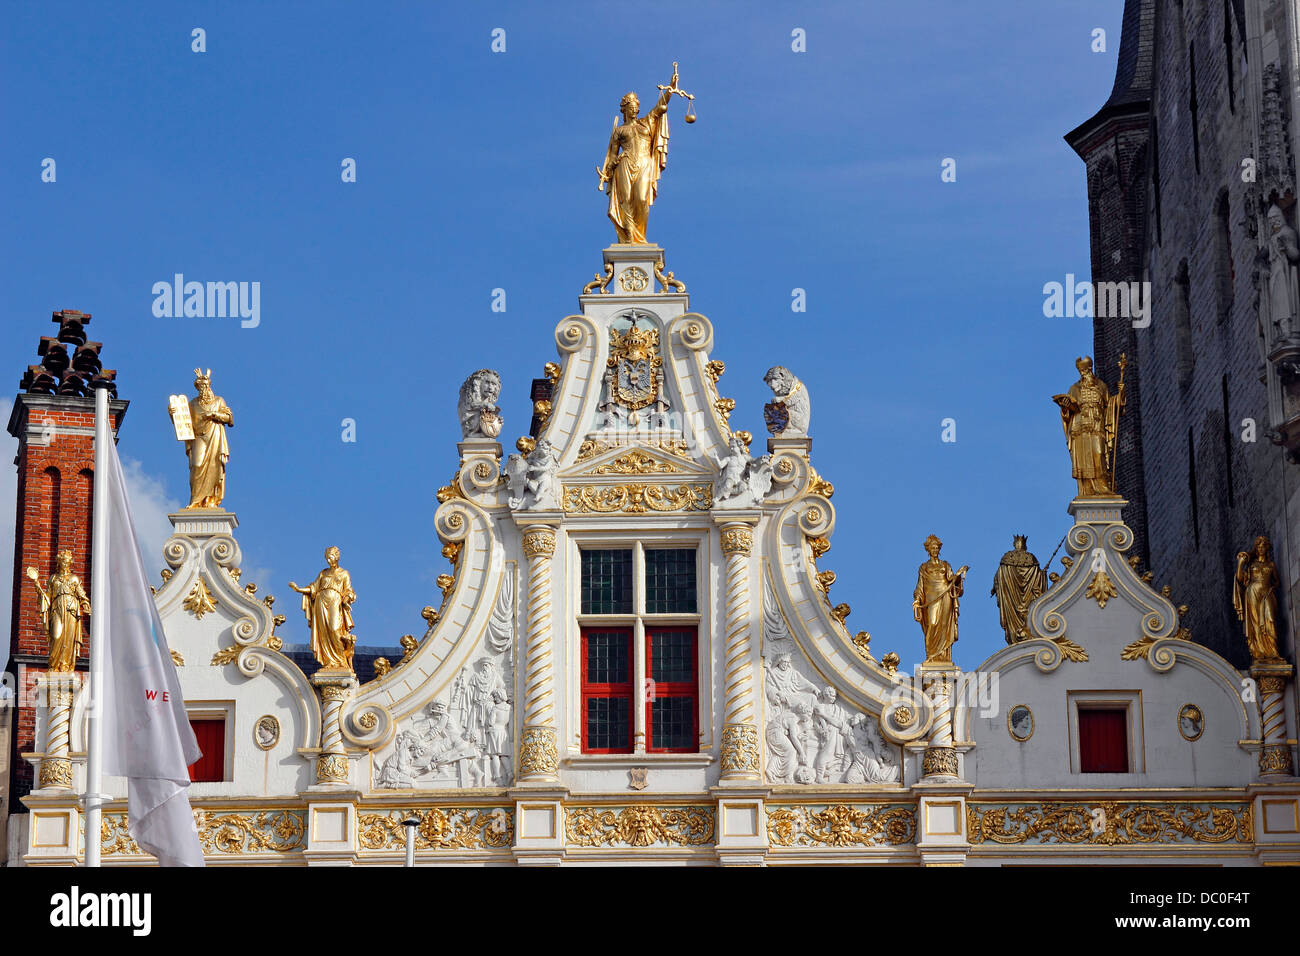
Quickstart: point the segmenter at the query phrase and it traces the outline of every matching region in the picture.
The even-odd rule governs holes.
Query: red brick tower
[[[42,364],[29,366],[22,379],[7,429],[19,442],[15,462],[18,468],[10,657],[6,670],[17,677],[18,708],[13,723],[10,800],[12,812],[24,810],[18,800],[32,789],[32,767],[19,755],[38,749],[35,734],[36,703],[32,690],[36,675],[45,672],[49,646],[40,620],[39,596],[24,572],[33,566],[44,583],[52,572],[56,553],[65,548],[73,552],[73,570],[90,593],[91,522],[93,482],[94,388],[107,388],[110,394],[110,420],[115,435],[129,403],[116,399],[115,371],[102,369],[99,354],[102,343],[87,341],[84,329],[92,316],[71,309],[52,314],[59,329],[55,337],[42,337],[38,349]],[[85,668],[84,656],[77,667]]]

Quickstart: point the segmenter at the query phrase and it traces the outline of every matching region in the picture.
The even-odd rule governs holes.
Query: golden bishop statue
[[[291,581],[289,587],[302,595],[302,608],[310,627],[312,652],[323,668],[352,671],[355,645],[351,607],[357,596],[351,586],[349,573],[339,566],[340,552],[339,547],[331,546],[324,551],[327,565],[310,585],[302,587]]]
[[[37,569],[27,567],[26,575],[35,585],[41,601],[40,616],[48,639],[48,671],[58,673],[72,673],[81,650],[82,638],[81,615],[91,613],[91,605],[78,577],[71,573],[73,555],[69,549],[58,551],[55,571],[50,577],[46,586],[41,586]]]
[[[189,464],[191,499],[187,509],[217,509],[221,507],[225,488],[225,472],[229,451],[225,430],[233,424],[233,415],[223,399],[212,392],[210,381],[211,371],[195,368],[195,385],[199,394],[185,406],[182,396],[173,397],[170,409],[178,440],[184,440]]]
[[[1075,361],[1081,378],[1064,394],[1053,396],[1053,401],[1058,404],[1072,462],[1072,474],[1078,481],[1078,497],[1115,497],[1114,456],[1119,417],[1125,404],[1123,375],[1127,364],[1126,356],[1121,355],[1119,362],[1120,378],[1116,394],[1112,396],[1104,381],[1094,375],[1091,357],[1081,357]]]
[[[954,573],[948,562],[939,558],[942,542],[936,535],[930,534],[924,542],[924,547],[930,558],[919,566],[913,604],[914,619],[920,623],[924,636],[927,664],[951,664],[952,647],[958,637],[959,599],[964,591],[964,576],[970,568],[963,566]]]
[[[1033,554],[1027,551],[1027,536],[1013,535],[1013,549],[1002,555],[990,594],[996,598],[1001,626],[1009,645],[1028,639],[1028,608],[1031,603],[1046,590],[1046,573]]]
[[[675,61],[670,84],[657,87],[661,92],[656,105],[644,116],[639,117],[640,101],[635,92],[628,92],[620,102],[621,124],[615,120],[604,162],[597,170],[600,180],[597,189],[604,190],[608,184],[608,216],[615,227],[619,244],[645,244],[648,209],[656,199],[658,179],[666,165],[668,139],[667,106],[673,94],[693,102],[694,96],[678,88],[678,69]],[[692,102],[685,117],[687,123],[695,122]]]
[[[1266,536],[1260,535],[1255,540],[1253,554],[1243,551],[1238,553],[1233,585],[1233,605],[1238,617],[1243,623],[1244,632],[1252,659],[1257,662],[1274,662],[1279,660],[1277,618],[1277,589],[1279,581],[1276,567],[1270,556],[1271,544]]]

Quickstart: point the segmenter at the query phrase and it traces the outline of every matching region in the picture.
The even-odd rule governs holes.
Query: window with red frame
[[[698,669],[697,665],[698,611],[696,557],[695,548],[627,548],[619,549],[584,549],[581,553],[580,605],[582,750],[587,753],[633,753],[636,748],[635,688],[644,686],[644,747],[647,752],[685,753],[698,751]],[[637,623],[643,625],[644,653],[638,655]]]
[[[188,767],[191,782],[222,782],[225,778],[225,736],[226,722],[224,718],[191,718],[190,723],[202,754],[199,760]]]
[[[1080,769],[1082,773],[1127,773],[1129,768],[1127,708],[1084,708],[1078,710]]]

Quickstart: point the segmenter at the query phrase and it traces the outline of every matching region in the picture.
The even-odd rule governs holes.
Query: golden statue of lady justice
[[[308,587],[301,587],[291,581],[289,587],[302,595],[302,608],[310,626],[312,652],[323,668],[352,670],[356,637],[351,633],[354,626],[351,607],[357,596],[351,585],[349,573],[339,566],[340,549],[334,545],[325,550],[327,566]]]
[[[926,654],[925,664],[950,664],[952,660],[952,647],[958,639],[959,600],[964,590],[964,579],[969,567],[964,565],[954,572],[949,563],[939,557],[943,542],[935,535],[930,534],[923,545],[930,558],[919,566],[913,604],[914,619],[920,624],[923,631]]]
[[[1271,542],[1262,534],[1255,539],[1253,552],[1238,552],[1233,585],[1233,603],[1237,616],[1242,622],[1252,661],[1279,661],[1276,593],[1279,581],[1276,565],[1271,558]]]
[[[646,227],[649,208],[656,198],[658,178],[666,165],[668,140],[667,105],[673,95],[679,95],[691,102],[685,117],[686,122],[694,123],[693,96],[678,88],[678,69],[675,61],[670,85],[659,85],[660,95],[655,107],[643,117],[637,117],[641,102],[634,92],[628,92],[621,100],[622,125],[615,121],[604,162],[598,169],[600,191],[608,184],[608,216],[615,226],[619,244],[646,244]]]

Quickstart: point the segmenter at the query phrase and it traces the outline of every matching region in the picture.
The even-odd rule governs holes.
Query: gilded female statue
[[[191,501],[187,508],[220,508],[224,496],[226,464],[229,456],[225,428],[233,425],[233,416],[223,399],[212,392],[210,385],[210,369],[205,373],[200,369],[195,369],[198,396],[190,401],[189,407],[194,437],[185,443],[190,472]]]
[[[56,559],[56,570],[50,577],[45,588],[41,586],[36,568],[27,567],[26,575],[35,585],[41,600],[41,621],[46,631],[48,642],[48,668],[49,672],[72,673],[81,650],[82,638],[81,615],[92,612],[89,600],[78,577],[71,573],[72,551],[65,549],[59,552]]]
[[[667,160],[667,143],[669,136],[666,113],[668,101],[677,90],[678,72],[675,64],[670,85],[663,90],[654,108],[642,118],[637,116],[641,103],[634,92],[627,93],[620,102],[623,124],[614,123],[604,164],[597,169],[600,179],[599,190],[609,186],[608,216],[615,226],[619,243],[646,243],[646,227],[649,209],[657,196],[657,182]]]
[[[1125,403],[1123,375],[1126,359],[1122,356],[1120,361],[1121,377],[1116,394],[1112,396],[1104,381],[1094,375],[1092,359],[1084,356],[1075,361],[1081,378],[1064,394],[1053,396],[1053,401],[1058,404],[1072,462],[1072,474],[1078,481],[1078,497],[1099,497],[1114,496],[1112,454],[1118,427],[1118,419]]]
[[[1244,551],[1238,553],[1233,589],[1233,605],[1239,619],[1243,621],[1244,631],[1252,659],[1256,661],[1274,661],[1279,660],[1277,621],[1277,591],[1279,580],[1276,567],[1270,556],[1271,543],[1265,535],[1256,537],[1253,554]]]
[[[324,668],[352,670],[355,638],[351,633],[353,626],[351,606],[356,599],[347,571],[339,567],[340,549],[332,545],[324,552],[327,566],[308,587],[300,587],[293,582],[288,583],[291,589],[303,595],[302,607],[311,629],[311,647],[314,655]]]
[[[926,655],[925,664],[951,663],[952,647],[958,636],[959,599],[964,591],[964,577],[970,568],[963,566],[954,573],[948,562],[939,558],[942,542],[936,535],[930,534],[923,544],[930,558],[919,566],[913,604],[914,619],[921,624],[924,636]]]

